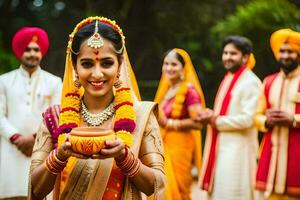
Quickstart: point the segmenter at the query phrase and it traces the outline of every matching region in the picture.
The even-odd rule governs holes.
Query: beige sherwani
[[[219,138],[218,142],[216,166],[212,192],[209,196],[209,199],[220,200],[249,200],[253,199],[253,187],[255,175],[256,158],[258,146],[257,135],[257,131],[254,127],[253,118],[261,87],[261,82],[251,70],[247,69],[246,70],[237,81],[231,93],[231,100],[226,115],[217,117],[216,122],[216,129],[218,130]],[[222,87],[219,89],[214,106],[214,111],[218,114],[222,104],[223,99],[233,77],[231,73],[224,79]],[[205,149],[206,153],[209,150]]]
[[[9,139],[13,134],[18,133],[25,135],[29,135],[37,132],[42,121],[42,112],[51,105],[60,103],[61,85],[61,79],[43,70],[39,67],[31,76],[21,67],[20,68],[0,76],[0,198],[18,196],[27,196],[28,175],[30,163],[30,159],[20,152],[15,145],[11,144]]]

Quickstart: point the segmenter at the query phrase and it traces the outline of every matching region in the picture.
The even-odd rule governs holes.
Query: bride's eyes
[[[90,61],[84,61],[80,64],[85,68],[89,68],[93,67],[94,63]]]
[[[84,68],[89,69],[87,68],[91,68],[97,65],[98,61],[97,61],[90,59],[84,59],[80,61],[80,65]],[[105,58],[99,61],[101,62],[99,63],[100,67],[104,68],[108,68],[112,67],[115,63],[116,61],[110,58]]]
[[[108,68],[114,65],[114,61],[112,60],[105,60],[101,62],[101,66],[105,68]]]

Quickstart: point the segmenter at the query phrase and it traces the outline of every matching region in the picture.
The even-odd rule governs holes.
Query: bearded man
[[[272,34],[270,40],[271,48],[280,67],[280,71],[274,74],[267,76],[264,80],[255,120],[257,128],[264,133],[261,149],[259,163],[256,176],[256,187],[260,192],[261,196],[270,200],[280,199],[281,200],[292,200],[300,199],[300,108],[300,33],[289,29],[281,29]]]
[[[200,188],[208,191],[208,199],[213,200],[253,200],[256,163],[256,159],[258,148],[257,130],[254,126],[254,116],[260,92],[261,82],[257,76],[250,69],[254,67],[255,61],[252,51],[252,46],[250,40],[241,36],[228,36],[223,43],[222,61],[227,72],[219,88],[216,96],[213,110],[208,109],[198,115],[199,122],[203,124],[209,124],[205,145],[203,163],[200,178]]]

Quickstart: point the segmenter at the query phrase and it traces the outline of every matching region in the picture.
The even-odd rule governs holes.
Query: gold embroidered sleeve
[[[153,113],[151,113],[146,127],[144,133],[139,154],[139,157],[142,163],[147,166],[153,169],[154,171],[154,190],[153,199],[156,200],[160,200],[164,199],[164,195],[166,183],[166,179],[164,171],[164,156],[162,139],[161,138],[159,126],[155,117]]]
[[[37,167],[42,164],[49,154],[50,152],[53,148],[52,139],[51,135],[48,130],[44,124],[42,124],[37,134],[35,142],[31,159],[31,163],[29,176],[28,189],[28,200],[36,199],[35,198],[33,195],[31,180],[31,175],[33,170]]]
[[[37,134],[35,142],[33,149],[32,157],[31,162],[30,172],[35,168],[41,164],[42,164],[49,154],[53,148],[52,139],[50,132],[48,130],[44,124],[42,124]]]
[[[153,113],[150,116],[146,127],[144,133],[140,150],[139,156],[142,163],[150,167],[158,170],[164,173],[164,156],[162,140],[161,138],[159,126],[155,117]]]

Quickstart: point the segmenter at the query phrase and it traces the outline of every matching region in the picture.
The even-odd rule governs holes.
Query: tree
[[[9,51],[8,51],[3,48],[3,42],[2,35],[0,32],[0,74],[4,73],[18,67],[19,65],[18,61],[17,60],[13,54]]]
[[[255,53],[257,63],[254,71],[262,78],[266,75],[278,70],[272,53],[270,48],[269,39],[272,32],[282,28],[291,28],[297,31],[300,31],[300,9],[293,4],[286,0],[254,0],[242,6],[238,6],[237,10],[234,14],[230,15],[224,20],[219,22],[211,28],[211,36],[214,46],[218,49],[220,49],[223,38],[228,35],[234,34],[246,36],[253,42],[254,50],[254,55]]]

